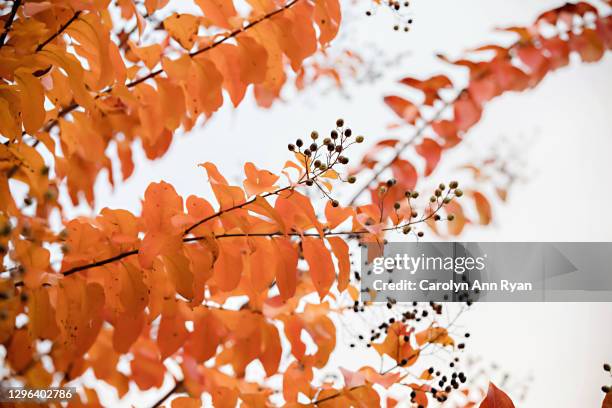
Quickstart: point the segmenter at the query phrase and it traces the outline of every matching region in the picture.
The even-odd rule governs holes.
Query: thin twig
[[[36,51],[37,52],[41,51],[44,47],[60,35],[80,16],[81,12],[82,11],[76,11],[70,19],[58,29],[59,30],[42,43],[37,46]]]
[[[264,233],[229,233],[210,236],[202,236],[186,237],[182,239],[182,243],[196,242],[211,238],[216,239],[246,237],[273,237],[277,236],[298,237],[321,237],[320,233],[307,233],[295,232],[285,233],[281,231]],[[139,250],[135,249],[106,259],[72,268],[63,272],[63,276],[68,276],[78,272],[102,266],[115,262],[124,258],[138,254]],[[427,221],[436,215],[444,205],[440,204],[435,210],[417,220],[408,221],[408,222],[381,229],[380,232],[398,231],[405,227],[422,223]],[[345,231],[328,231],[323,233],[323,237],[332,236],[338,236],[342,235],[346,236],[371,234],[371,231],[364,229],[363,230]],[[247,204],[253,203],[254,199],[223,211],[218,212],[200,221],[194,225],[198,226],[232,210],[242,208]],[[288,189],[286,187],[266,195],[271,195]],[[191,231],[195,227],[191,226],[187,231]]]
[[[342,390],[344,391],[339,391],[335,394],[319,399],[315,400],[316,401],[311,402],[311,404],[316,406],[316,405],[332,400],[341,396],[346,391]],[[360,386],[354,386],[349,389],[348,392],[352,392],[352,391],[363,387],[363,385],[358,385]]]
[[[2,34],[0,36],[0,48],[2,48],[5,44],[6,37],[7,37],[15,18],[17,11],[21,4],[21,0],[15,0],[12,7],[9,15],[4,25],[4,30]]]
[[[165,394],[158,399],[152,406],[152,408],[160,407],[172,394],[176,393],[178,389],[182,386],[183,382],[182,380],[180,381],[176,381],[174,386]]]

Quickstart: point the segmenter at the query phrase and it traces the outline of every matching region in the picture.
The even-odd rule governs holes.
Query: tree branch
[[[310,403],[311,404],[315,406],[324,402],[326,402],[334,399],[340,397],[343,393],[345,391],[340,391],[335,394],[319,399],[316,400]],[[361,388],[364,385],[360,385],[358,386],[354,386],[349,389],[348,392]]]
[[[301,237],[321,237],[320,233],[302,233],[296,232],[284,233],[280,231],[266,233],[233,233],[214,235],[213,239],[233,238],[242,237],[270,237],[278,236]],[[106,259],[87,264],[72,268],[61,273],[66,277],[75,273],[109,264],[130,256],[137,255],[139,251],[137,248]],[[420,219],[408,221],[404,223],[381,229],[381,232],[397,231],[407,227],[426,222],[433,217],[442,209],[444,205],[443,201],[439,201],[437,207],[427,215],[423,215]],[[224,211],[220,211],[202,220],[188,228],[183,235],[187,235],[189,231],[205,222],[209,221],[230,211],[242,208],[246,205],[252,203],[256,199],[253,199]],[[345,235],[345,236],[370,234],[371,232],[365,229],[352,231],[328,231],[323,233],[323,237]],[[210,238],[209,236],[195,236],[182,238],[183,243],[195,242]],[[276,194],[282,191],[288,190],[288,186],[267,194],[265,196]]]
[[[432,118],[424,122],[421,126],[417,128],[413,136],[397,147],[394,156],[376,171],[358,191],[357,191],[349,202],[349,205],[353,205],[358,198],[378,179],[380,175],[392,165],[396,160],[400,158],[401,154],[419,138],[428,128],[432,123],[438,120],[446,109],[455,102],[462,93],[463,91],[458,94],[458,96],[449,102],[445,102],[441,108],[436,112]]]
[[[172,394],[176,393],[183,383],[182,379],[181,381],[175,381],[175,385],[165,394],[158,399],[152,406],[152,408],[160,407]]]
[[[20,7],[21,3],[22,0],[14,0],[10,13],[4,25],[4,30],[3,32],[0,36],[0,48],[2,48],[5,44],[6,37],[7,37],[12,25],[18,9]]]
[[[244,207],[255,202],[255,200],[259,197],[265,198],[270,196],[279,194],[284,191],[292,190],[298,185],[302,184],[306,181],[301,179],[294,185],[286,186],[260,196],[256,196],[249,200],[231,207],[217,212],[200,220],[189,227],[183,232],[183,236],[187,235],[197,227],[205,223],[221,216],[227,213]],[[63,272],[64,277],[81,271],[109,264],[127,257],[138,254],[138,248],[130,251],[124,252],[112,257],[106,259],[72,268]],[[197,241],[203,239],[203,237],[195,237],[191,238],[184,238],[183,242]]]
[[[464,93],[468,91],[467,87],[460,91],[451,101],[445,101],[443,105],[437,110],[433,117],[425,122],[415,129],[414,135],[394,149],[395,153],[393,157],[378,169],[354,195],[349,202],[349,205],[353,205],[358,198],[375,182],[377,181],[381,174],[391,166],[395,160],[397,160],[406,149],[410,146],[429,128],[432,123],[440,119],[445,110],[456,102]],[[585,22],[580,22],[557,32],[557,36],[571,32],[575,30],[584,28],[586,24]],[[521,45],[525,45],[525,40],[522,39],[515,42],[508,47],[508,52]],[[529,42],[533,43],[534,39],[530,39]],[[598,17],[602,18],[606,17]]]
[[[36,51],[37,52],[41,51],[44,47],[60,35],[80,16],[81,12],[82,11],[76,11],[70,19],[58,29],[59,30],[42,43],[37,46]]]

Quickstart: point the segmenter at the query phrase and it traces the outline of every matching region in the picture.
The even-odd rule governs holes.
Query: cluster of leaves
[[[152,159],[162,156],[167,150],[176,130],[190,130],[201,116],[210,117],[223,103],[223,90],[227,92],[235,107],[241,102],[251,84],[258,104],[268,107],[278,97],[287,77],[287,68],[300,72],[303,60],[325,46],[336,36],[341,18],[338,0],[292,0],[284,4],[272,0],[248,2],[251,10],[240,15],[232,1],[195,1],[201,15],[171,12],[169,1],[145,1],[145,17],[131,0],[117,2],[117,11],[107,2],[83,2],[61,1],[40,3],[16,1],[6,19],[0,47],[0,132],[7,141],[1,148],[3,175],[0,181],[0,194],[5,210],[18,211],[8,191],[8,178],[28,183],[30,196],[38,201],[41,214],[44,208],[56,206],[58,184],[65,182],[74,204],[84,197],[93,204],[93,185],[101,170],[107,169],[112,183],[112,162],[106,154],[110,146],[117,151],[124,180],[133,173],[132,142],[140,141],[147,156]],[[53,158],[52,163],[46,163],[35,147],[41,143]],[[159,16],[164,16],[151,30],[147,30],[147,20]],[[112,31],[135,20],[133,30]],[[148,42],[143,39],[147,32],[152,39]]]
[[[511,27],[504,30],[517,34],[518,40],[507,46],[492,44],[480,46],[471,53],[473,59],[461,59],[453,62],[441,56],[444,61],[467,69],[469,74],[466,87],[458,88],[448,76],[439,74],[425,79],[405,77],[399,83],[422,94],[417,103],[398,95],[385,96],[384,101],[404,123],[412,128],[412,135],[406,139],[391,138],[380,141],[365,155],[355,172],[368,170],[372,173],[350,202],[355,202],[360,196],[369,191],[374,202],[379,200],[377,190],[383,183],[379,179],[390,172],[397,181],[397,186],[389,191],[388,196],[397,198],[406,190],[414,189],[420,178],[429,176],[438,166],[444,151],[454,147],[462,141],[470,129],[480,121],[485,105],[493,99],[505,93],[525,91],[536,86],[547,74],[569,64],[571,53],[577,54],[584,63],[600,61],[606,50],[612,49],[612,15],[602,14],[593,6],[584,2],[573,4],[569,3],[540,15],[531,26],[523,27]],[[460,234],[467,223],[474,222],[483,225],[490,224],[492,217],[492,207],[489,199],[480,191],[466,190],[466,195],[472,197],[477,215],[477,220],[469,220],[460,204],[455,203],[448,207],[458,220],[447,232],[452,236]],[[421,158],[413,160],[414,156]]]
[[[11,247],[10,258],[16,264],[3,284],[1,342],[7,346],[7,362],[13,376],[39,386],[51,385],[53,379],[46,366],[62,374],[63,385],[91,370],[97,378],[113,386],[122,397],[132,382],[143,390],[161,386],[167,371],[164,361],[179,361],[182,371],[181,385],[196,403],[202,393],[210,394],[215,406],[234,406],[238,398],[247,406],[264,406],[275,390],[244,379],[248,365],[258,360],[267,377],[283,374],[283,401],[296,404],[301,393],[312,403],[330,399],[378,401],[378,393],[372,388],[375,383],[388,387],[402,378],[397,372],[388,377],[367,366],[339,390],[330,384],[313,385],[313,370],[324,368],[336,344],[336,328],[329,314],[353,309],[336,300],[345,290],[357,302],[360,290],[350,282],[351,261],[346,236],[358,237],[361,242],[381,242],[386,231],[410,228],[425,221],[453,199],[454,183],[445,198],[431,213],[416,213],[416,203],[386,215],[374,204],[343,208],[330,196],[334,181],[343,179],[338,169],[348,163],[346,152],[350,144],[362,142],[340,119],[328,138],[319,143],[316,131],[307,147],[300,138],[290,148],[296,156],[282,170],[288,184],[279,188],[280,176],[246,163],[243,186],[230,185],[212,163],[203,163],[218,205],[217,209],[202,197],[190,196],[184,201],[168,183],[153,183],[146,189],[141,217],[124,210],[103,209],[98,217],[67,220],[63,231],[56,235],[30,217],[3,218],[4,247]],[[434,343],[448,348],[455,344],[444,327],[433,325],[409,338],[414,329],[399,322],[388,329],[388,334],[376,350],[391,357],[398,367],[413,365],[422,349]],[[324,221],[317,216],[309,198],[299,191],[303,188],[314,188],[328,196]],[[59,245],[64,255],[59,272],[51,266],[49,244]],[[283,371],[279,371],[283,340],[289,343],[293,362]],[[129,356],[129,373],[116,369],[125,356]],[[322,301],[309,303],[304,298],[315,292]],[[303,338],[306,333],[316,346],[312,353]],[[88,402],[97,401],[95,390],[87,389]],[[420,395],[419,400],[427,400],[420,385],[412,384]],[[51,347],[41,352],[41,340],[51,341]],[[392,351],[396,342],[401,342],[402,354]],[[27,316],[25,324],[17,323],[19,316]],[[232,375],[223,370],[230,366]],[[409,357],[404,352],[416,353]]]

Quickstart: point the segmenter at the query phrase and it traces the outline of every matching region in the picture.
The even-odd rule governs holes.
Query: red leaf
[[[537,83],[545,76],[551,65],[549,59],[543,55],[542,51],[531,44],[530,46],[522,46],[517,49],[517,53],[522,62],[529,68],[531,75]]]
[[[468,94],[463,94],[454,104],[454,122],[459,130],[466,131],[479,121],[481,117],[482,111],[481,109]]]
[[[492,216],[492,211],[490,203],[484,195],[478,192],[474,192],[473,196],[478,214],[479,214],[480,222],[483,225],[487,225],[491,222]]]
[[[167,306],[162,314],[162,317],[160,322],[157,340],[158,347],[160,351],[162,361],[167,357],[175,353],[185,342],[189,334],[185,327],[185,320],[176,307]]]
[[[407,77],[400,80],[400,83],[420,90],[425,94],[424,104],[430,106],[438,99],[438,91],[443,88],[451,88],[452,84],[448,77],[441,75],[437,75],[425,80],[420,80],[413,78]]]
[[[603,19],[598,19],[596,23],[596,30],[599,36],[606,45],[607,49],[612,49],[612,17],[608,16],[607,18]]]
[[[490,382],[486,398],[483,401],[480,406],[480,408],[515,408],[515,406],[510,398],[503,391],[499,389],[492,383]]]
[[[470,95],[476,104],[482,105],[484,103],[492,99],[500,94],[499,87],[493,75],[486,75],[481,78],[477,79],[473,79],[468,86],[468,90]]]
[[[581,34],[577,35],[570,33],[569,45],[572,50],[578,52],[581,58],[584,62],[594,62],[598,61],[602,58],[605,51],[604,45],[595,30],[589,29],[584,29]]]
[[[433,140],[429,138],[425,138],[420,145],[416,146],[416,152],[420,155],[425,158],[426,162],[425,176],[430,175],[437,165],[440,159],[442,150],[439,144]]]
[[[557,37],[546,39],[541,39],[542,47],[547,51],[549,55],[549,59],[551,63],[551,68],[556,69],[565,66],[569,64],[569,53],[570,51],[568,43]]]
[[[496,81],[500,88],[500,93],[504,91],[522,91],[528,88],[530,81],[529,76],[524,72],[511,64],[505,60],[497,60],[490,64]]]
[[[400,97],[396,96],[385,96],[384,101],[399,117],[403,119],[407,122],[411,124],[415,123],[416,119],[420,117],[419,111],[417,107],[411,102]]]
[[[391,167],[392,172],[394,177],[397,181],[398,185],[404,190],[412,190],[416,185],[418,176],[415,167],[409,162],[405,160],[401,159],[397,159],[392,162]]]
[[[432,128],[440,137],[445,139],[445,147],[453,147],[462,140],[458,135],[458,131],[456,126],[454,122],[447,120],[441,120],[431,123]],[[470,86],[470,93],[472,92],[471,85]]]
[[[612,391],[609,391],[603,401],[602,406],[602,408],[612,408]]]

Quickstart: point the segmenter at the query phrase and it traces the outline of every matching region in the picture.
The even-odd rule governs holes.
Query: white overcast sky
[[[527,24],[541,12],[563,2],[548,0],[463,0],[413,0],[412,4],[415,24],[410,34],[393,32],[393,18],[385,12],[366,19],[363,6],[350,5],[353,22],[346,26],[344,43],[357,51],[372,52],[367,48],[374,44],[390,57],[409,51],[409,55],[373,84],[348,84],[349,100],[334,91],[321,96],[311,91],[296,95],[288,91],[285,103],[278,103],[268,110],[260,110],[249,98],[236,111],[227,104],[203,127],[176,138],[168,154],[160,160],[149,162],[138,152],[135,175],[112,191],[103,182],[97,185],[98,209],[105,207],[126,208],[138,213],[144,191],[150,182],[164,180],[172,183],[181,195],[207,194],[205,174],[196,164],[213,160],[228,178],[239,181],[244,161],[253,161],[259,166],[277,172],[287,158],[286,145],[297,137],[305,137],[312,129],[329,130],[337,117],[342,117],[357,133],[366,135],[369,142],[392,135],[401,136],[410,134],[407,130],[389,133],[384,129],[395,117],[382,103],[382,95],[400,91],[394,81],[405,75],[418,76],[441,72],[457,72],[435,60],[435,52],[458,57],[463,50],[505,37],[493,31],[494,27]],[[449,154],[448,162],[477,156],[480,149],[504,136],[510,139],[527,140],[530,146],[525,152],[527,181],[513,188],[508,203],[495,207],[494,226],[481,229],[472,228],[460,238],[471,241],[610,241],[612,237],[611,195],[609,185],[612,172],[612,115],[612,58],[608,57],[594,65],[576,64],[550,75],[534,90],[525,93],[505,95],[488,105],[482,121],[470,132],[467,143]],[[603,395],[599,389],[606,379],[601,370],[603,361],[612,361],[612,304],[479,304],[463,321],[473,334],[469,353],[498,364],[519,380],[533,374],[526,400],[519,406],[529,408],[554,407],[566,408],[599,406]],[[338,352],[338,361],[348,364],[356,357],[347,350]],[[448,166],[433,174],[442,181],[454,177]],[[90,212],[81,207],[73,214]]]

